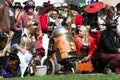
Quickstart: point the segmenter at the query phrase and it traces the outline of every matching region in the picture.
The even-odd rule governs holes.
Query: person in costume
[[[48,35],[48,20],[49,22],[48,18],[51,14],[52,13],[51,9],[52,11],[53,5],[48,3],[44,3],[43,6],[44,4],[44,8],[40,15],[40,16],[39,20],[42,31],[43,35],[42,42],[43,40],[43,45],[42,45],[45,50],[45,57],[47,57],[48,49],[49,40]]]
[[[21,16],[20,20],[17,21],[14,25],[14,29],[17,30],[25,28],[27,25],[28,21],[32,20],[36,20],[39,24],[38,25],[38,29],[36,31],[36,36],[38,41],[36,43],[36,49],[42,48],[42,32],[41,27],[39,21],[39,16],[35,14],[34,15],[35,2],[33,1],[27,1],[23,3],[25,5],[24,9],[26,13],[25,15]],[[37,35],[38,35],[38,36],[37,37]]]
[[[75,26],[82,25],[83,25],[83,19],[81,15],[79,14],[77,8],[79,7],[77,5],[71,4],[71,8],[69,9],[71,9],[71,13],[73,16],[73,24],[75,24]]]
[[[117,21],[118,22],[117,29],[118,34],[120,34],[120,4],[119,2],[116,6],[117,11],[116,14],[115,18],[118,18]]]
[[[47,26],[48,22],[48,17],[51,15],[52,11],[51,11],[53,7],[54,6],[49,4],[45,7],[44,7],[43,11],[42,11],[39,19],[41,27],[43,33],[47,33],[48,29],[48,24]]]
[[[14,25],[14,29],[16,30],[20,30],[18,29],[26,27],[27,23],[29,20],[33,20],[33,19],[37,21],[38,23],[39,21],[39,16],[35,14],[34,15],[35,3],[34,1],[25,1],[23,4],[25,5],[24,8],[26,14],[22,16],[21,17],[19,21],[17,21]],[[41,30],[40,24],[38,28],[39,30],[40,32]]]
[[[93,67],[92,62],[91,64],[91,59],[96,48],[95,42],[93,38],[89,35],[89,31],[87,27],[85,26],[80,26],[77,31],[77,35],[74,36],[74,38],[76,46],[76,50],[77,54],[80,58],[78,65],[78,71],[79,73],[86,72],[92,72],[94,70]]]
[[[1,75],[3,68],[3,67],[5,63],[4,56],[3,58],[3,53],[2,53],[5,46],[7,42],[7,38],[9,34],[10,35],[9,33],[12,29],[13,31],[14,17],[14,13],[12,7],[12,3],[13,5],[14,0],[3,0],[3,3],[0,3],[0,62],[1,60],[0,65],[0,75]]]
[[[34,20],[29,20],[31,21],[28,21],[27,25],[24,29],[23,27],[23,30],[17,30],[14,34],[12,38],[11,43],[12,48],[17,50],[17,55],[19,58],[20,62],[19,66],[20,66],[21,77],[23,77],[26,69],[27,69],[27,68],[29,64],[31,59],[32,59],[33,55],[32,53],[36,53],[34,52],[35,44],[35,43],[37,39],[35,37],[36,30],[38,27],[39,22],[38,24],[38,22]]]
[[[23,8],[20,2],[15,2],[13,6],[14,10],[14,12],[15,16],[14,14],[15,18],[16,21],[20,20],[21,16],[25,15],[25,11],[24,13]]]
[[[50,38],[51,36],[51,34],[53,30],[57,27],[61,25],[60,22],[60,20],[58,18],[59,13],[57,9],[55,8],[54,8],[50,11],[52,11],[50,16],[48,18],[48,34]]]
[[[119,55],[120,51],[120,39],[119,35],[117,31],[117,20],[115,19],[116,20],[112,19],[107,19],[105,24],[107,28],[108,29],[102,32],[101,33],[101,38],[99,50],[99,60],[103,62],[105,64],[104,67],[104,71],[103,69],[104,73],[108,74],[119,73],[120,73],[120,62],[119,64],[120,58],[120,53]]]

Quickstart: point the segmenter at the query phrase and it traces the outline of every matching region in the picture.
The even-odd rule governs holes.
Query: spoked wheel
[[[77,69],[77,64],[74,62],[70,63],[68,63],[67,67],[64,69],[66,70],[66,74],[72,73],[76,73]]]
[[[51,59],[47,59],[43,62],[44,63],[42,64],[47,66],[47,74],[54,74],[55,72],[55,65],[53,60]]]

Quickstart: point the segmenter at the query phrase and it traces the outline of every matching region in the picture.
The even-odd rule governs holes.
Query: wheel
[[[47,59],[43,62],[44,63],[42,64],[47,66],[47,74],[54,74],[55,72],[55,65],[53,60],[51,59]]]
[[[75,69],[72,67],[71,69],[72,73],[75,73]]]
[[[77,71],[78,64],[75,60],[72,65],[74,66],[71,67],[72,73],[76,73]]]
[[[73,63],[69,63],[69,65],[65,68],[67,69],[65,69],[67,74],[72,73],[76,73],[77,69],[77,65],[76,62],[71,62]]]
[[[67,74],[74,73],[76,72],[75,68],[73,67],[69,67],[66,71]]]

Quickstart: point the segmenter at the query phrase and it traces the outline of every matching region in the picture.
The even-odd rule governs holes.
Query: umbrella
[[[95,13],[99,11],[104,7],[104,3],[102,2],[94,2],[96,3],[89,4],[89,5],[85,7],[85,11],[88,13]]]

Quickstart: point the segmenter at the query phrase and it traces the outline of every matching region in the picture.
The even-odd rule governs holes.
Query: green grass
[[[120,80],[120,75],[116,74],[111,75],[105,74],[70,74],[68,75],[54,75],[40,76],[30,76],[32,77],[27,76],[23,78],[18,77],[12,78],[6,78],[2,80]]]

